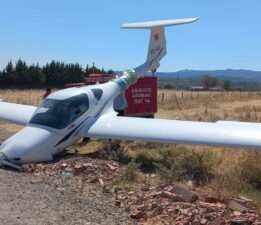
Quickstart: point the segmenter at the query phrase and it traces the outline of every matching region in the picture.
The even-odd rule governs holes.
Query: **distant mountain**
[[[183,70],[175,72],[157,72],[155,74],[158,78],[158,86],[162,88],[166,87],[181,88],[185,89],[191,86],[202,86],[202,77],[205,75],[213,76],[218,78],[218,86],[222,86],[225,80],[230,80],[231,86],[233,88],[239,88],[257,90],[261,90],[261,71],[245,70],[225,69],[227,70]],[[149,72],[145,74],[150,77],[153,73]],[[113,71],[120,75],[123,71]]]
[[[226,70],[183,70],[175,72],[157,72],[157,76],[161,78],[170,78],[168,79],[174,78],[185,79],[183,78],[201,77],[207,74],[213,76],[223,79],[232,79],[230,80],[239,79],[245,79],[256,80],[260,82],[261,82],[261,71],[243,70],[238,70],[228,69]]]
[[[261,90],[261,71],[243,70],[236,70],[229,69],[225,70],[183,70],[176,72],[157,72],[158,82],[158,86],[164,88],[168,87],[185,89],[192,86],[202,86],[202,77],[205,75],[213,76],[218,78],[218,86],[222,86],[225,80],[230,80],[231,88],[238,88],[256,90]]]

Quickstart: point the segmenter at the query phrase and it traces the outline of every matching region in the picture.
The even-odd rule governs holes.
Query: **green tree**
[[[1,70],[0,72],[0,87],[2,87],[6,84],[5,83],[4,84],[5,80],[3,76],[3,72]]]
[[[224,80],[223,85],[224,90],[229,91],[231,88],[230,80]]]
[[[111,69],[110,68],[107,72],[107,74],[114,74],[114,71]]]
[[[18,85],[23,87],[28,85],[29,83],[30,85],[30,77],[29,77],[27,72],[28,68],[25,62],[20,59],[16,62],[16,63],[14,71],[15,80],[14,84]]]
[[[204,75],[202,79],[203,86],[207,89],[212,88],[217,86],[218,82],[217,78],[209,75]]]
[[[14,69],[13,65],[11,61],[9,61],[7,65],[2,72],[1,78],[0,79],[0,83],[3,88],[3,86],[5,87],[9,87],[14,85],[15,84],[15,80]]]
[[[91,73],[113,73],[113,71],[108,71],[95,67],[94,68],[87,66],[84,71],[82,67],[79,63],[69,64],[54,60],[49,63],[46,63],[42,68],[37,64],[27,65],[23,60],[19,59],[13,67],[11,60],[1,72],[0,70],[0,87],[12,87],[21,88],[19,87],[28,88],[41,87],[46,86],[62,88],[61,87],[68,83],[83,82],[85,75]]]
[[[28,71],[27,73],[30,78],[30,86],[33,87],[43,87],[45,84],[45,80],[46,82],[45,76],[38,64],[37,65],[33,65],[29,66]]]

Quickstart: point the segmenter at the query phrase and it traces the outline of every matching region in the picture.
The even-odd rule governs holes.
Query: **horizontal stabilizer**
[[[184,19],[176,19],[164,20],[150,21],[146,22],[130,23],[124,24],[120,27],[127,29],[151,29],[157,27],[162,27],[178,25],[186,24],[194,22],[198,20],[198,18],[186,18]]]

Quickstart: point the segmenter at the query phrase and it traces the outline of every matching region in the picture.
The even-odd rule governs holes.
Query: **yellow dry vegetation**
[[[261,118],[261,92],[200,92],[184,91],[162,90],[158,90],[158,113],[156,114],[156,118],[177,119],[196,120],[201,121],[233,120],[246,121],[256,122],[260,122]]]
[[[20,89],[0,89],[0,99],[3,99],[4,101],[21,104],[32,105],[37,105],[41,102],[43,94],[45,93],[45,90],[37,89]]]

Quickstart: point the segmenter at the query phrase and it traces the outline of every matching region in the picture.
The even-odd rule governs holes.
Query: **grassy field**
[[[76,147],[82,155],[92,153],[98,157],[114,159],[126,163],[134,161],[140,169],[156,173],[166,182],[181,181],[186,182],[191,179],[194,183],[212,191],[218,197],[222,199],[228,195],[235,194],[243,194],[252,197],[261,205],[261,152],[251,150],[225,148],[194,146],[184,145],[162,144],[142,142],[115,141],[111,143],[110,150],[108,152],[108,143],[97,140],[92,140],[87,145],[77,144]],[[155,118],[175,119],[205,121],[233,120],[257,122],[261,122],[261,93],[257,92],[198,92],[167,90],[158,90],[158,112]],[[36,105],[41,101],[44,90],[0,90],[0,99],[11,102]],[[20,129],[20,126],[0,122],[0,128],[10,132],[14,132]]]

